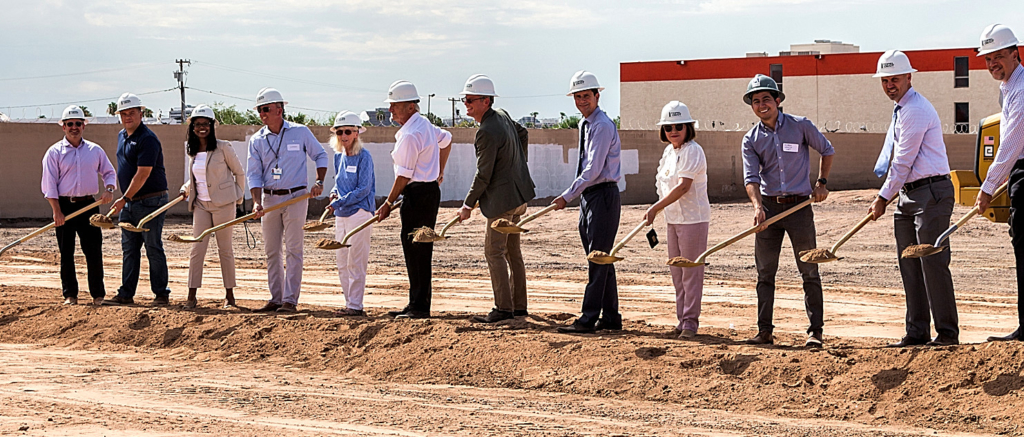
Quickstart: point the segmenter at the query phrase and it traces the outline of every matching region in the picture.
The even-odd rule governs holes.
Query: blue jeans
[[[121,243],[123,255],[122,284],[118,291],[118,296],[125,298],[131,298],[135,296],[140,274],[141,248],[145,245],[147,258],[149,262],[151,287],[156,297],[164,297],[169,296],[171,290],[167,287],[168,281],[168,271],[165,253],[162,244],[162,230],[166,213],[163,213],[143,225],[149,231],[138,233],[122,229]],[[119,220],[136,225],[143,218],[168,202],[168,194],[127,202],[119,215]]]

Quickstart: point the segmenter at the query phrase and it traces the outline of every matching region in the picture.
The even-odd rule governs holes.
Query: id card
[[[357,166],[353,165],[349,165],[351,166],[346,166],[346,172],[351,173],[356,173],[357,171]]]
[[[282,177],[283,171],[280,167],[276,167],[272,169],[273,180],[280,180]]]
[[[301,144],[288,144],[287,146],[287,150],[290,151],[300,151],[301,149]]]
[[[795,143],[783,143],[783,151],[786,152],[798,152],[799,150],[799,144]]]

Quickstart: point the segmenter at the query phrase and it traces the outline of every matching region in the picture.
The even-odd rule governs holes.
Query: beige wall
[[[62,133],[56,125],[0,123],[0,179],[6,183],[6,189],[0,192],[0,218],[50,217],[49,206],[40,193],[41,159],[46,149],[61,138]],[[577,135],[576,130],[530,130],[530,166],[539,194],[535,203],[545,203],[564,188],[575,171]],[[622,141],[624,181],[620,182],[623,202],[627,204],[648,204],[657,200],[653,180],[664,146],[654,130],[622,130],[620,136]],[[879,187],[882,183],[871,171],[885,134],[862,134],[835,133],[827,135],[837,151],[837,158],[828,184],[835,190]],[[696,140],[704,148],[708,160],[709,194],[715,200],[743,198],[743,172],[739,145],[744,132],[722,132],[700,131]],[[459,199],[464,194],[475,169],[471,144],[475,134],[474,129],[453,129],[454,149],[442,188],[451,199]],[[184,128],[180,126],[154,126],[153,130],[162,141],[169,186],[173,192],[181,185],[184,172]],[[365,143],[376,145],[378,151],[374,157],[378,174],[377,195],[383,197],[391,183],[386,176],[391,169],[386,153],[393,145],[395,128],[369,128],[362,138]],[[945,135],[952,169],[974,169],[975,137],[966,135]],[[121,127],[114,125],[88,125],[85,137],[104,147],[115,166],[116,135]],[[258,128],[250,126],[218,126],[218,138],[242,143]],[[326,144],[330,131],[323,127],[312,127],[314,135]],[[323,207],[323,201],[315,201],[309,206],[314,215]],[[188,214],[183,205],[170,210],[175,214]],[[811,177],[816,178],[816,156]],[[460,201],[454,200],[447,204],[457,205]]]

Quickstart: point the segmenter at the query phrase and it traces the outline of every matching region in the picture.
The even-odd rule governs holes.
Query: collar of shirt
[[[150,130],[144,123],[140,123],[139,127],[130,135],[127,135],[127,131],[123,128],[121,132],[125,139],[132,139],[136,140],[138,139],[147,132],[150,132]]]
[[[411,131],[417,129],[419,123],[426,121],[426,118],[422,116],[419,112],[415,112],[410,117],[401,127],[395,134],[396,139],[402,136],[407,134]]]
[[[912,103],[912,101],[918,94],[912,86],[898,102],[894,102],[894,109],[897,105],[902,108],[906,107]]]
[[[271,135],[280,135],[281,132],[285,132],[286,130],[295,126],[295,124],[291,123],[287,120],[283,120],[281,130],[277,133],[273,133],[266,124],[258,130],[255,135],[261,138],[265,138]]]
[[[591,126],[595,123],[600,115],[604,114],[604,112],[598,105],[590,115],[583,120],[587,121]],[[582,127],[582,120],[580,124]]]
[[[1024,67],[1019,64],[1006,82],[1000,83],[1000,89],[1003,96],[1011,89],[1019,87],[1023,85],[1021,81],[1024,81]]]
[[[784,124],[786,119],[786,114],[779,110],[777,119],[775,129],[771,129],[761,121],[758,122],[758,127],[761,132],[768,133],[772,133],[776,132],[780,130]]]
[[[85,146],[89,143],[83,138],[81,139],[79,146],[75,146],[69,142],[66,136],[61,139],[62,152],[67,150],[65,149],[73,149],[78,150],[82,148],[82,146]]]

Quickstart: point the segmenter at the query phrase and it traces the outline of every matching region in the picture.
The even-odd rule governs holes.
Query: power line
[[[163,64],[162,62],[160,63],[139,64],[130,66],[104,69],[81,72],[66,73],[50,75],[25,77],[7,78],[0,78],[0,81],[9,81],[28,80],[41,79],[56,78],[101,73],[115,71],[120,71],[132,69],[136,69],[150,67]]]
[[[194,61],[195,64],[209,66],[214,68],[228,71],[248,74],[261,77],[270,78],[315,85],[360,91],[371,92],[378,92],[381,90],[346,86],[333,83],[322,82],[293,78],[285,76],[271,74],[258,72],[232,67],[215,64],[203,61]]]
[[[247,102],[251,102],[254,100],[251,98],[242,97],[206,90],[200,89],[192,87],[187,87],[187,89],[210,94],[234,99]],[[329,113],[336,113],[337,111],[304,107],[289,104],[288,107],[296,109],[300,109],[309,111],[313,111]]]
[[[86,103],[101,101],[116,101],[120,96],[115,96],[113,97],[109,97],[86,100],[78,100],[66,102],[51,103],[14,106],[7,106],[8,109],[38,107],[69,105],[71,104]],[[171,88],[162,90],[145,92],[141,93],[136,93],[137,96],[156,94],[177,90],[176,86]]]

